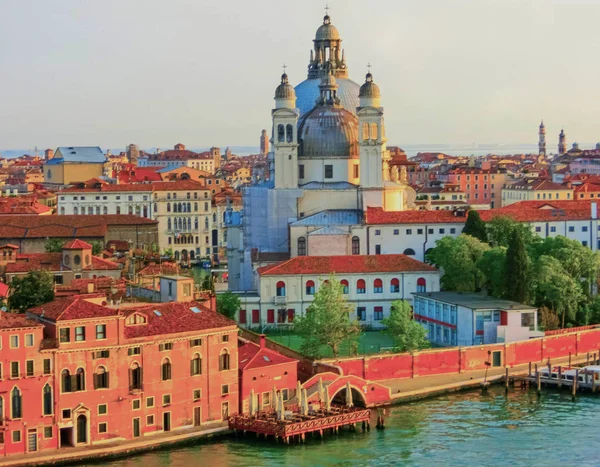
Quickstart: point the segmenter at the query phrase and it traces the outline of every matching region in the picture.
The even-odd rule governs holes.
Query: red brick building
[[[61,299],[30,310],[26,316],[0,313],[0,456],[131,439],[168,431],[175,431],[222,419],[238,412],[238,361],[237,328],[234,322],[208,308],[209,302],[138,304],[134,306],[109,307],[102,304],[105,295],[87,295]]]

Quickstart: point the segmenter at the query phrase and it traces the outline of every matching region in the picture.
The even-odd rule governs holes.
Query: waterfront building
[[[142,153],[138,158],[138,167],[167,167],[171,168],[180,167],[188,167],[204,171],[213,174],[221,166],[221,154],[219,148],[214,147],[207,151],[199,153],[186,149],[184,144],[179,143],[174,146],[174,149],[160,152],[154,154]]]
[[[12,244],[18,247],[20,253],[44,253],[47,240],[53,238],[66,242],[76,239],[86,242],[99,241],[104,245],[110,241],[124,241],[130,243],[131,248],[140,249],[149,249],[154,244],[158,244],[158,221],[133,215],[122,214],[118,215],[79,215],[49,216],[26,215],[18,216],[5,216],[0,223],[0,245],[7,244]]]
[[[502,206],[508,206],[517,202],[522,201],[556,200],[561,201],[574,199],[573,194],[573,188],[569,186],[559,184],[547,179],[534,179],[526,178],[511,184],[505,184],[502,189]]]
[[[445,346],[467,346],[511,342],[543,336],[543,332],[537,332],[537,308],[480,294],[474,294],[455,292],[414,292],[414,319],[423,325],[428,332],[427,337],[433,344]]]
[[[58,147],[51,157],[43,163],[44,183],[49,186],[63,186],[84,181],[96,177],[101,177],[104,172],[104,165],[107,159],[100,147]]]
[[[377,328],[381,327],[381,320],[389,315],[391,304],[394,300],[406,300],[412,303],[412,293],[419,291],[439,291],[440,272],[431,266],[404,255],[341,255],[339,256],[300,256],[258,268],[257,297],[244,297],[238,319],[241,326],[255,328],[286,325],[293,323],[296,314],[304,315],[314,299],[315,294],[331,273],[335,273],[336,278],[343,286],[345,295],[354,308],[351,317],[357,319],[361,324]],[[330,243],[337,243],[336,239],[324,240]]]

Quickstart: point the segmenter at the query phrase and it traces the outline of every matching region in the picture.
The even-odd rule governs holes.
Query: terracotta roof
[[[190,180],[180,180],[175,182],[163,181],[157,181],[149,183],[108,184],[102,184],[96,187],[85,187],[80,184],[62,190],[58,193],[63,193],[114,192],[143,192],[166,191],[186,191],[208,189],[201,183]]]
[[[37,215],[48,214],[52,212],[52,208],[46,206],[38,202],[33,197],[5,197],[0,199],[0,215]]]
[[[126,338],[136,338],[148,336],[164,336],[170,334],[217,329],[227,327],[236,327],[236,322],[219,313],[215,312],[196,302],[178,303],[157,303],[123,310],[126,316],[136,313],[140,313],[147,317],[147,325],[125,326],[124,333]],[[201,310],[196,314],[191,308]]]
[[[266,348],[262,348],[258,345],[251,342],[248,342],[238,347],[238,368],[241,370],[246,370],[287,363],[294,363],[298,361],[283,355],[273,350]]]
[[[62,253],[33,253],[29,254],[18,254],[16,258],[16,262],[6,264],[5,269],[5,273],[25,273],[36,270],[55,271],[69,271],[70,269],[62,264]]]
[[[92,264],[88,266],[84,269],[90,271],[109,270],[120,270],[121,268],[120,264],[112,261],[101,258],[97,256],[92,256]]]
[[[92,249],[92,245],[88,243],[78,239],[75,239],[70,241],[61,248],[66,249]]]
[[[132,215],[76,215],[42,216],[22,215],[24,216],[8,216],[0,221],[0,238],[30,238],[65,237],[69,238],[80,237],[105,237],[108,225],[156,225],[158,221]]]
[[[163,262],[160,264],[151,264],[139,271],[136,275],[143,276],[155,276],[163,274],[179,274],[179,267],[176,263],[170,262]]]
[[[109,240],[106,244],[106,248],[112,250],[113,246],[115,251],[129,251],[130,248],[128,242],[124,240]]]
[[[0,246],[0,249],[8,248],[13,249],[19,249],[19,246],[12,244],[8,243]]]
[[[118,310],[113,309],[90,302],[79,296],[74,296],[68,298],[58,299],[40,306],[28,310],[28,313],[37,315],[53,321],[62,321],[101,317],[109,317],[118,315]]]
[[[262,276],[307,274],[354,273],[398,272],[413,271],[438,271],[433,267],[402,254],[392,255],[358,255],[336,256],[299,256],[283,262],[258,268],[258,273]]]
[[[24,314],[10,313],[0,311],[0,329],[28,328],[40,328],[44,326],[33,319],[26,317]]]
[[[529,190],[536,191],[538,190],[543,191],[550,190],[554,191],[567,190],[573,189],[546,179],[525,179],[512,184],[506,184],[503,189],[514,190]]]
[[[0,282],[0,298],[7,298],[8,296],[9,286],[6,284],[2,282]]]

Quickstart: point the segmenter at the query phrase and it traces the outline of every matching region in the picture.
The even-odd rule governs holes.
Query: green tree
[[[225,293],[217,295],[217,311],[227,317],[231,319],[235,319],[236,315],[240,308],[241,304],[240,298],[235,294],[229,291],[225,292]]]
[[[514,229],[512,232],[511,241],[506,253],[505,273],[506,281],[506,298],[520,303],[529,304],[531,282],[530,281],[530,270],[529,259],[523,238],[522,233],[520,229]]]
[[[485,285],[488,294],[497,298],[501,298],[505,297],[506,293],[507,277],[505,272],[506,268],[506,248],[502,247],[495,247],[487,251],[486,250],[476,263],[477,267],[485,276]]]
[[[428,331],[421,325],[413,319],[411,307],[407,301],[403,300],[397,300],[392,302],[390,316],[382,320],[382,324],[386,327],[385,333],[389,335],[393,338],[397,351],[402,352],[412,352],[429,347],[429,342],[426,337]]]
[[[485,243],[488,241],[487,237],[486,226],[480,216],[478,212],[474,210],[470,210],[464,227],[462,231],[463,234],[472,236],[472,237],[476,238]]]
[[[45,251],[49,253],[58,253],[62,252],[62,249],[65,243],[64,241],[57,238],[49,238],[45,243]]]
[[[482,271],[477,267],[477,263],[484,253],[490,249],[489,245],[472,236],[463,234],[455,238],[448,236],[444,237],[436,242],[436,246],[426,255],[426,260],[442,270],[444,274],[441,279],[441,284],[444,290],[449,290],[465,292],[474,292],[479,290],[486,284],[486,278]]]
[[[496,216],[490,221],[486,223],[487,236],[490,244],[494,247],[502,247],[509,248],[514,231],[520,231],[524,242],[526,246],[532,244],[538,237],[534,235],[530,227],[526,224],[517,222],[508,216]]]
[[[213,292],[215,291],[214,280],[212,274],[209,274],[204,277],[201,285],[203,290],[208,290]]]
[[[334,358],[339,355],[340,345],[345,342],[351,343],[356,341],[361,331],[358,321],[350,319],[350,314],[355,307],[347,301],[343,291],[343,286],[332,274],[328,281],[322,282],[319,290],[315,293],[313,301],[307,310],[306,315],[296,318],[294,325],[294,331],[303,338],[301,350],[306,356],[319,358],[321,345],[329,346],[332,350]]]
[[[164,256],[170,259],[172,259],[174,255],[173,254],[173,249],[171,248],[167,248],[165,249],[164,250]]]
[[[28,309],[54,300],[54,289],[53,276],[49,272],[41,270],[33,271],[22,277],[14,277],[10,285],[10,290],[8,304],[11,310],[23,313]]]
[[[104,249],[104,246],[102,241],[98,240],[94,240],[90,242],[90,243],[92,247],[92,254],[96,256],[100,254],[101,254]]]

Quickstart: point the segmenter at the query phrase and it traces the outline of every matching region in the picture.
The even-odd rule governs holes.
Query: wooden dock
[[[296,413],[292,413],[282,420],[278,419],[276,413],[270,412],[260,412],[253,416],[246,414],[234,416],[229,419],[229,427],[237,433],[254,433],[258,436],[273,436],[276,441],[280,439],[287,444],[294,441],[304,442],[306,434],[317,433],[322,437],[326,431],[337,433],[340,428],[347,426],[350,431],[355,431],[357,423],[361,423],[363,430],[369,430],[371,413],[369,409],[353,407],[342,407],[332,406],[329,411],[322,411],[312,412],[305,416]]]

